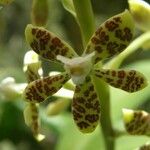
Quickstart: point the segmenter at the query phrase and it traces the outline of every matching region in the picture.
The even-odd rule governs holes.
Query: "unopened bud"
[[[31,19],[33,24],[37,26],[45,26],[47,22],[48,18],[48,1],[46,0],[33,0],[32,8]]]
[[[150,5],[144,1],[142,0],[128,0],[130,10],[133,17],[136,23],[138,28],[144,31],[146,31],[150,30]]]
[[[7,5],[13,2],[15,0],[0,0],[0,4],[3,5]]]
[[[64,98],[60,99],[54,102],[51,102],[47,107],[46,112],[48,116],[52,116],[57,115],[63,111],[67,108],[70,102],[70,100],[68,99],[62,99]]]
[[[150,136],[150,114],[144,111],[135,111],[127,109],[123,109],[123,118],[125,126],[126,129],[129,134],[136,135],[146,135]]]

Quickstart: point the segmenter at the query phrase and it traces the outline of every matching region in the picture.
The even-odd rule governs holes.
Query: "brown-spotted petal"
[[[30,127],[32,131],[34,136],[37,136],[39,133],[39,123],[40,125],[39,116],[38,108],[37,104],[33,103],[28,103],[28,104],[25,109],[24,112],[24,117],[26,125]]]
[[[35,80],[40,79],[40,75],[39,72],[38,72],[41,66],[41,62],[37,62],[37,63],[28,64],[26,67],[26,71],[25,72],[28,83],[29,83]]]
[[[77,126],[81,132],[85,133],[89,133],[95,130],[96,127],[99,121],[100,117],[100,103],[97,94],[91,81],[91,78],[89,77],[87,77],[84,84],[77,85],[75,91],[73,99],[72,109],[74,120]]]
[[[147,81],[143,74],[137,71],[133,70],[128,71],[126,70],[119,70],[103,69],[95,69],[94,72],[95,76],[96,76],[102,79],[106,82],[112,86],[116,88],[119,88],[125,91],[130,92],[135,92],[140,90],[146,87],[147,85]]]
[[[54,34],[50,32],[42,27],[40,27],[34,26],[30,24],[26,26],[25,32],[26,40],[34,51],[41,56],[46,59],[52,60],[53,61],[57,61],[56,57],[57,55],[61,55],[66,57],[71,58],[77,55],[73,49],[65,42],[59,38]]]
[[[150,136],[150,114],[144,111],[136,111],[128,109],[123,109],[123,116],[125,127],[128,133],[134,135],[146,135]]]
[[[94,51],[96,52],[95,58],[94,59],[95,63],[96,63],[101,60],[112,56],[117,54],[123,51],[128,45],[132,39],[133,36],[134,24],[133,20],[128,10],[124,11],[124,12],[112,17],[104,22],[97,30],[91,38],[89,42],[85,51],[85,54],[88,54]]]
[[[28,85],[25,89],[23,93],[23,97],[26,101],[31,102],[35,102],[39,103],[44,101],[47,97],[51,96],[55,93],[62,87],[64,83],[68,81],[70,77],[69,76],[67,73],[61,73],[63,74],[59,74],[54,76],[44,77],[46,78],[36,80],[28,84]]]

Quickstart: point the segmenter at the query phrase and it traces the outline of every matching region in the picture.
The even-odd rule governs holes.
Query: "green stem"
[[[94,17],[91,4],[90,0],[73,0],[73,2],[75,9],[77,17],[81,32],[82,35],[83,45],[85,47],[93,33],[94,33],[95,24],[94,21]]]
[[[106,67],[115,69],[119,68],[122,63],[128,56],[134,52],[143,45],[147,42],[150,41],[150,31],[149,31],[145,33],[144,33],[133,41],[125,50],[126,51],[124,51],[118,55],[118,56],[113,59],[107,64],[106,63]]]
[[[110,101],[110,94],[109,87],[105,82],[101,80],[96,77],[93,77],[93,82],[97,92],[98,96],[100,100],[101,110],[101,118],[100,123],[102,130],[103,135],[105,143],[105,146],[106,150],[114,150],[115,146],[115,140],[114,133],[111,120],[111,111],[110,104],[111,106]]]

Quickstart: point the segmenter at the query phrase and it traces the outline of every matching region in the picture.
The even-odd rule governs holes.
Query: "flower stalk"
[[[92,10],[91,1],[89,0],[73,0],[73,2],[75,9],[77,17],[78,22],[80,27],[81,33],[83,44],[84,48],[85,47],[90,38],[94,32],[95,27],[94,20],[94,16]]]

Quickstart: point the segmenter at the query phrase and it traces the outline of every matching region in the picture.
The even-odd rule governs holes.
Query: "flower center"
[[[92,58],[95,54],[94,52],[90,54],[85,56],[72,58],[72,59],[64,57],[64,56],[59,55],[57,56],[57,60],[60,60],[63,64],[64,62],[64,67],[67,72],[71,75],[72,80],[74,83],[74,84],[78,85],[83,83],[84,82],[86,77],[90,72],[92,68],[93,64],[92,62]]]

